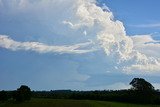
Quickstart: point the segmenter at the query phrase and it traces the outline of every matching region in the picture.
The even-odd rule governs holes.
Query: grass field
[[[132,104],[122,103],[112,102],[102,101],[98,101],[82,100],[70,100],[54,99],[32,99],[32,100],[21,103],[5,102],[7,103],[0,103],[0,107],[160,107],[160,105],[140,105]]]

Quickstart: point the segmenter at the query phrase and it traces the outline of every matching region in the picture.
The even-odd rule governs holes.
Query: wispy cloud
[[[80,43],[81,44],[70,45],[56,46],[52,46],[37,42],[19,42],[12,39],[5,35],[0,35],[0,47],[8,49],[15,51],[20,50],[26,50],[26,51],[28,50],[37,52],[42,53],[66,53],[77,54],[81,54],[91,52],[96,50],[93,49],[79,49],[82,48],[86,47],[92,44],[92,42]]]
[[[152,24],[145,24],[133,25],[129,25],[133,27],[144,28],[160,28],[160,23],[154,23]]]

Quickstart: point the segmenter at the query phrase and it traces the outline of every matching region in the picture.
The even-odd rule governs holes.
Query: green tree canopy
[[[17,89],[16,95],[16,99],[17,101],[21,101],[30,100],[31,96],[31,90],[28,86],[24,85],[21,85],[21,87]]]
[[[151,83],[147,82],[145,79],[141,78],[134,78],[130,83],[131,86],[132,84],[132,89],[135,90],[148,91],[146,90],[150,91],[153,91],[154,89],[154,88]]]

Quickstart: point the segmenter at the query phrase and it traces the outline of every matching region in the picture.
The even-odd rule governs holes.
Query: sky
[[[125,89],[130,88],[129,83],[134,77],[143,78],[152,83],[156,89],[160,89],[160,41],[160,19],[159,8],[160,0],[136,0],[132,1],[124,0],[59,0],[0,0],[0,90],[12,90],[16,89],[21,85],[27,85],[33,90],[54,90],[61,89],[84,90]]]

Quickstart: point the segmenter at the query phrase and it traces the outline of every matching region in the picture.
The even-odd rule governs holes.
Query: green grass
[[[121,103],[115,102],[99,101],[83,100],[70,100],[54,99],[32,99],[32,100],[21,103],[5,102],[7,103],[0,103],[0,107],[160,107],[160,105],[139,105],[135,104]]]

